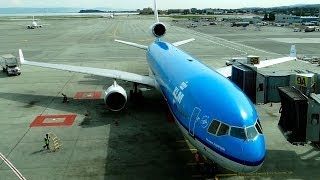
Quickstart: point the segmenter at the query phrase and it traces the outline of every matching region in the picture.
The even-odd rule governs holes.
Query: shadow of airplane
[[[160,93],[153,91],[146,91],[143,98],[138,102],[134,102],[128,101],[125,108],[119,112],[115,112],[109,111],[104,103],[103,99],[78,99],[68,98],[70,103],[62,103],[63,97],[50,96],[44,95],[28,94],[16,93],[0,92],[0,99],[5,99],[18,102],[25,104],[19,107],[28,111],[32,111],[33,109],[39,111],[36,107],[41,107],[48,108],[60,111],[69,112],[69,113],[83,115],[84,117],[81,123],[78,125],[85,128],[92,127],[101,126],[112,123],[114,122],[109,119],[114,119],[122,117],[128,115],[134,117],[135,113],[154,112],[165,112],[166,105]],[[90,117],[84,115],[88,112],[90,112]]]

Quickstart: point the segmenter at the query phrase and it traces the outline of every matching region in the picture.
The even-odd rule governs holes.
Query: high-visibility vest
[[[44,138],[45,142],[45,144],[49,144],[49,138]]]

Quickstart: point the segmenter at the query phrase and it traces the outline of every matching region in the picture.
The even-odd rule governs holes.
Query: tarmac
[[[0,151],[25,178],[34,180],[41,179],[55,180],[76,179],[204,179],[194,169],[193,148],[184,139],[177,126],[168,119],[168,110],[161,95],[152,89],[144,92],[144,99],[138,103],[129,102],[123,111],[116,113],[108,111],[103,102],[103,97],[99,96],[114,80],[95,76],[22,65],[22,75],[7,77],[5,73],[0,73],[0,107],[1,111],[0,126]],[[114,39],[126,40],[146,45],[154,40],[146,31],[153,22],[152,16],[117,16],[113,19],[93,17],[36,17],[44,24],[42,28],[32,29],[25,28],[32,21],[21,21],[7,20],[7,17],[0,17],[0,54],[12,54],[17,56],[19,47],[23,50],[25,59],[34,61],[114,69],[141,74],[149,74],[144,51],[116,43]],[[167,25],[167,34],[163,39],[170,42],[178,41],[190,38],[196,38],[194,42],[181,46],[181,48],[212,68],[219,68],[224,66],[226,60],[236,56],[259,55],[263,60],[288,55],[292,40],[300,39],[296,46],[298,53],[309,56],[319,56],[320,43],[315,39],[320,38],[320,33],[316,32],[309,33],[295,32],[291,29],[279,27],[262,27],[260,32],[249,26],[247,29],[229,27],[225,24],[192,28],[188,28],[182,23],[173,23],[171,18],[161,18]],[[219,172],[214,179],[319,179],[320,152],[318,148],[310,145],[296,146],[287,142],[277,127],[280,103],[255,105],[259,113],[267,144],[267,157],[262,167],[257,173],[246,175],[228,172],[219,168]],[[282,64],[276,67],[266,68],[266,71],[287,71],[291,69],[312,69],[317,72],[320,67],[304,62],[296,61]],[[44,150],[44,136],[50,132],[54,133],[63,145],[55,151]],[[0,179],[18,179],[4,162],[0,161]],[[128,91],[132,88],[132,82],[116,81]],[[69,97],[69,103],[62,103],[62,92]],[[309,37],[309,42],[300,40]],[[46,118],[39,120],[38,115]]]

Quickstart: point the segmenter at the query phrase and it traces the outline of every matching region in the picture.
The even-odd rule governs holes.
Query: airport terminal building
[[[296,23],[317,22],[319,21],[319,17],[311,16],[300,16],[292,15],[280,14],[276,14],[275,17],[275,23],[282,23],[291,24]]]

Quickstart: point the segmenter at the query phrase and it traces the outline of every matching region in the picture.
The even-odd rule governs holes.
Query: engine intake
[[[105,94],[104,101],[108,108],[112,111],[119,111],[123,109],[124,108],[127,101],[127,95],[125,90],[114,81],[114,84],[109,87],[105,92]]]
[[[165,35],[166,31],[166,26],[162,23],[158,22],[158,23],[153,24],[150,28],[153,36],[157,37],[158,38],[159,38]]]

